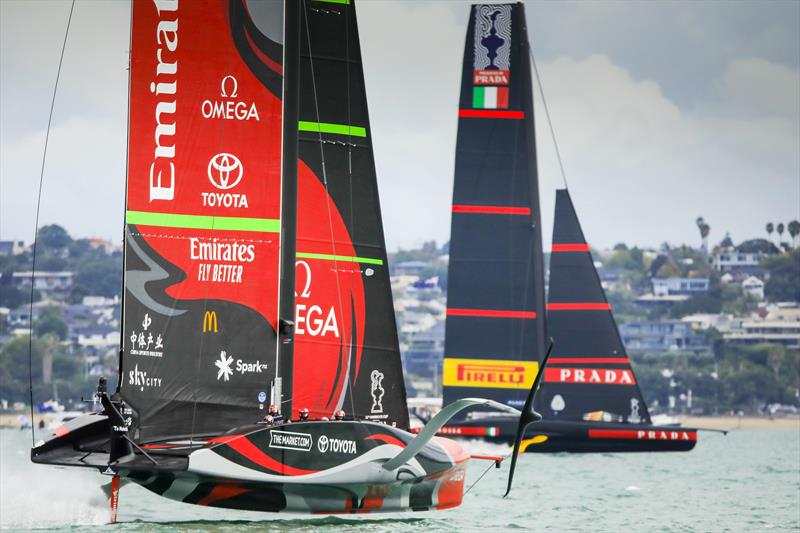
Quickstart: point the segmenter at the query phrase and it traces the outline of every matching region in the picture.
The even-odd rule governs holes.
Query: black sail
[[[380,208],[355,7],[354,2],[303,1],[301,12],[301,47],[298,198],[296,319],[293,388],[293,411],[307,406],[314,416],[329,416],[340,407],[350,416],[379,420],[404,428],[408,427],[408,415]]]
[[[622,422],[636,424],[651,424],[650,417],[623,345],[612,313],[601,284],[568,191],[557,190],[548,299],[548,330],[554,341],[553,353],[547,366],[537,400],[537,410],[550,420]]]
[[[445,352],[443,379],[445,404],[466,396],[487,397],[517,408],[522,407],[545,351],[543,265],[530,61],[524,5],[518,4],[472,5],[467,32],[461,83],[451,230]]]

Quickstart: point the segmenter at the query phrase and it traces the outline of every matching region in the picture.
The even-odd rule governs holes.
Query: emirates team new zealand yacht
[[[698,433],[695,429],[654,426],[635,378],[567,189],[557,193],[548,294],[546,305],[530,53],[523,4],[472,5],[467,31],[461,84],[453,198],[444,366],[443,370],[444,404],[477,394],[520,410],[536,376],[543,381],[534,405],[544,418],[526,433],[518,449],[530,452],[593,452],[682,451],[693,449]],[[485,408],[442,428],[441,434],[512,443],[520,428],[519,415]],[[548,339],[552,339],[552,356],[546,369],[543,360]],[[525,422],[530,410],[523,409]]]
[[[417,435],[411,435],[388,275],[356,18],[354,0],[134,0],[132,8],[128,161],[125,235],[123,325],[117,389],[108,393],[102,381],[97,392],[103,410],[68,422],[31,450],[35,463],[94,468],[110,476],[111,507],[115,513],[120,484],[131,481],[167,498],[194,504],[245,510],[327,513],[445,509],[461,504],[469,455],[455,442],[433,435],[457,410],[490,400],[462,399],[446,407]],[[270,403],[278,406],[275,418],[265,417]],[[327,420],[342,409],[347,413],[343,420]]]

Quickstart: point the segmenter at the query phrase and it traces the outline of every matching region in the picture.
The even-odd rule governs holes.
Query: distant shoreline
[[[800,416],[767,417],[762,416],[676,416],[682,426],[698,428],[702,428],[726,430],[791,430],[800,431]]]
[[[791,430],[800,431],[800,416],[769,417],[749,416],[675,416],[682,426],[693,428],[702,428],[726,430]],[[24,413],[7,413],[0,414],[0,428],[8,428],[19,429],[20,425],[18,418],[20,414],[30,416],[29,412]],[[38,425],[40,419],[44,419],[45,424],[49,424],[56,416],[50,413],[36,413],[34,422]]]

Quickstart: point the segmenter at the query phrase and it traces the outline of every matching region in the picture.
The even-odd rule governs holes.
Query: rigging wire
[[[38,229],[45,164],[55,101],[70,27],[75,4],[75,0],[72,0],[64,37],[62,45],[49,113],[43,152],[38,190],[34,232],[34,240],[32,250],[32,263],[29,314],[29,351],[28,355],[29,371],[29,385],[31,422],[31,435],[33,444],[35,445],[34,416],[34,402],[32,368],[33,315],[36,257]]]
[[[562,179],[565,187],[568,189],[568,185],[562,160],[554,129],[546,100],[544,89],[533,52],[532,47],[528,47],[530,57],[541,96],[552,140],[554,145]]]
[[[465,497],[479,481],[480,482],[483,477],[488,473],[491,468],[495,467],[496,463],[492,462],[490,462],[489,466],[485,469],[481,475],[470,485],[464,493]]]
[[[316,123],[320,123],[320,115],[313,55],[308,18],[308,6],[304,0],[301,4],[303,11],[307,41],[309,61],[314,101]],[[327,218],[333,255],[334,270],[336,281],[337,297],[340,311],[344,317],[344,307],[343,307],[336,246],[333,229],[332,216],[330,201],[326,201]],[[345,375],[347,380],[345,385],[349,386],[350,392],[350,402],[353,415],[355,417],[354,388],[351,377],[353,350],[358,348],[351,343],[347,370]],[[322,169],[323,182],[328,198],[330,197],[325,159],[324,142],[321,129],[319,126],[317,129]],[[347,26],[345,38],[349,38],[349,26]],[[349,77],[348,79],[348,92],[349,90]],[[350,132],[348,123],[348,136]]]

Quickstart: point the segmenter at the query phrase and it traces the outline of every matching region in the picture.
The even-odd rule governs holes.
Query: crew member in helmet
[[[282,424],[284,421],[282,414],[278,412],[277,406],[274,404],[269,404],[268,414],[272,416],[275,425]]]
[[[300,421],[308,421],[309,417],[309,409],[304,407],[299,410],[299,413]]]
[[[344,420],[345,412],[343,409],[340,409],[334,412],[334,419],[338,421]]]

